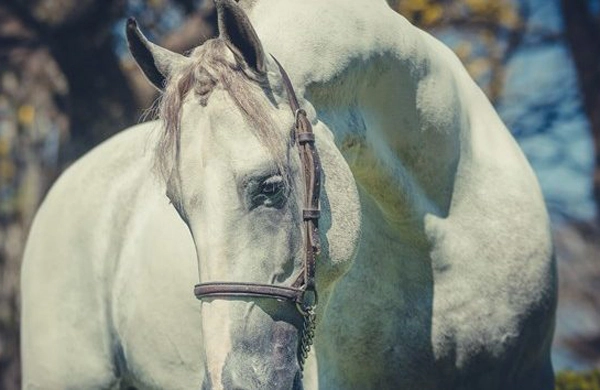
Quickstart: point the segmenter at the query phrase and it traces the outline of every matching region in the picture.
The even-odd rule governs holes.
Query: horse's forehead
[[[207,160],[203,165],[228,165],[236,172],[243,174],[255,170],[267,170],[275,166],[276,157],[273,153],[257,136],[251,125],[241,112],[227,91],[216,89],[211,95],[209,103],[205,108],[193,102],[186,103],[188,113],[184,118],[183,124],[186,129],[182,132],[182,147],[192,146],[193,150]],[[267,111],[258,115],[270,115],[279,131],[284,131],[291,126],[292,120],[288,118],[282,110],[278,110],[270,106]]]

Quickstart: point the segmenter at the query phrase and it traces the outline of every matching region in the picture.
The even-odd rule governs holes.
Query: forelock
[[[177,169],[176,162],[179,156],[181,128],[181,113],[184,102],[189,93],[194,93],[198,98],[198,104],[208,104],[202,98],[209,95],[213,88],[222,88],[226,90],[261,144],[271,153],[281,171],[284,172],[286,146],[289,139],[286,132],[278,128],[270,114],[269,104],[275,104],[270,95],[270,89],[266,76],[257,74],[247,67],[240,54],[223,39],[216,38],[207,41],[191,53],[189,62],[184,68],[170,76],[158,105],[158,111],[163,127],[156,147],[155,166],[156,170],[165,181],[169,181]],[[209,129],[197,129],[197,131],[205,131]]]

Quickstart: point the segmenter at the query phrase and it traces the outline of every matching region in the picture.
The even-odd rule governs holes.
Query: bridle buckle
[[[309,316],[311,312],[315,312],[318,302],[318,295],[316,290],[311,289],[309,290],[304,290],[301,296],[299,301],[296,302],[296,307],[299,313],[305,317]]]
[[[299,108],[295,110],[294,115],[295,123],[295,127],[298,128],[299,126],[299,115],[301,114],[305,116],[306,118],[307,114],[306,112],[303,108]]]

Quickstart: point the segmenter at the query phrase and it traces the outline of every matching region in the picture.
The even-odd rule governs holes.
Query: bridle
[[[293,143],[298,145],[299,152],[304,174],[305,184],[305,191],[304,208],[302,212],[305,249],[304,267],[303,271],[291,286],[282,286],[266,284],[235,282],[211,282],[197,284],[194,289],[195,296],[199,299],[226,298],[267,298],[294,303],[298,311],[303,317],[303,327],[298,349],[298,361],[302,371],[313,341],[316,322],[316,315],[315,311],[318,300],[315,279],[316,260],[320,250],[318,220],[320,216],[319,203],[321,180],[321,166],[319,156],[315,146],[315,138],[311,124],[304,109],[300,108],[297,97],[287,73],[276,59],[272,57],[277,65],[281,75],[291,109],[295,116],[295,123],[293,135]]]

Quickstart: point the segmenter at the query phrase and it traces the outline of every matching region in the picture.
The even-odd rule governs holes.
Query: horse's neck
[[[460,151],[459,144],[461,125],[461,118],[452,97],[445,98],[444,84],[450,84],[450,80],[431,75],[417,81],[405,66],[389,54],[366,64],[356,64],[352,71],[362,75],[351,102],[346,106],[329,106],[328,97],[321,93],[326,86],[316,86],[309,89],[309,96],[318,108],[319,116],[336,135],[336,142],[351,167],[356,179],[379,204],[391,222],[402,224],[411,220],[421,220],[426,213],[445,215],[449,209],[456,166]],[[352,96],[344,85],[336,91],[341,96]]]
[[[296,83],[306,88],[306,96],[314,105],[321,119],[335,134],[337,144],[349,163],[357,180],[377,202],[391,222],[401,225],[419,223],[427,213],[444,216],[449,209],[457,163],[459,159],[461,134],[465,117],[457,84],[464,83],[462,67],[448,49],[410,24],[381,1],[365,8],[360,0],[344,2],[307,2],[287,4],[285,15],[272,0],[259,0],[253,8],[254,21],[266,45],[283,63]]]
[[[412,226],[428,214],[447,216],[452,196],[455,174],[461,151],[460,142],[465,126],[465,117],[457,84],[461,69],[447,49],[427,35],[407,24],[405,20],[393,14],[382,31],[373,32],[374,44],[380,47],[350,62],[342,76],[330,83],[308,85],[308,96],[319,109],[322,118],[336,135],[337,143],[350,165],[357,180],[377,202],[384,211],[387,219],[396,224]]]

